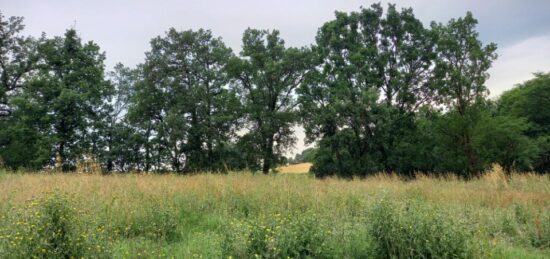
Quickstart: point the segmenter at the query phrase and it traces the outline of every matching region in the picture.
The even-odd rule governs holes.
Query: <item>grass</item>
[[[271,175],[236,173],[226,175],[202,174],[189,176],[167,175],[111,175],[30,173],[26,174],[0,173],[0,258],[45,257],[147,258],[151,257],[200,258],[388,258],[419,257],[442,258],[550,258],[550,177],[532,174],[514,174],[509,178],[496,168],[479,179],[465,182],[451,177],[435,177],[420,174],[415,181],[405,181],[390,175],[378,175],[363,179],[348,180],[332,179],[317,180],[306,174],[287,174]]]

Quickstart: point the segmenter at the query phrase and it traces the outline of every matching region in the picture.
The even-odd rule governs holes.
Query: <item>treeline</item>
[[[59,168],[70,172],[83,160],[97,161],[105,171],[165,171],[188,172],[242,170],[260,170],[266,173],[285,160],[283,154],[295,144],[294,126],[303,124],[309,142],[316,142],[312,170],[315,175],[363,176],[376,172],[393,172],[408,175],[418,172],[454,172],[465,177],[475,176],[495,162],[510,170],[534,170],[545,173],[550,167],[550,74],[537,74],[536,78],[502,95],[498,101],[489,100],[485,84],[491,64],[497,57],[495,44],[482,45],[475,29],[477,22],[470,13],[444,24],[434,22],[426,28],[414,15],[412,9],[398,9],[392,4],[384,11],[380,4],[351,13],[336,12],[336,18],[319,28],[314,46],[299,48],[287,48],[278,31],[247,29],[243,35],[241,52],[237,55],[209,30],[187,31],[170,30],[164,35],[152,39],[143,63],[131,69],[119,63],[112,72],[105,72],[105,56],[95,42],[83,42],[74,29],[68,29],[63,37],[22,37],[23,21],[21,17],[0,17],[0,156],[2,166],[13,169]]]

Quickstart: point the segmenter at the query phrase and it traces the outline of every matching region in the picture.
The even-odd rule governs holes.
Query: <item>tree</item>
[[[179,32],[171,28],[164,37],[157,37],[151,41],[151,51],[147,53],[147,59],[143,67],[143,81],[136,84],[136,93],[133,97],[129,115],[130,120],[144,128],[146,133],[145,158],[148,160],[144,170],[150,170],[149,160],[154,149],[156,149],[155,167],[159,170],[168,163],[173,171],[223,170],[225,166],[223,152],[226,145],[235,135],[238,125],[240,103],[234,90],[227,88],[228,78],[224,71],[227,61],[232,55],[232,51],[224,45],[220,38],[213,37],[210,31],[201,30]]]
[[[294,140],[292,126],[296,123],[297,119],[295,91],[303,81],[306,72],[310,64],[310,52],[306,49],[286,48],[277,30],[270,31],[266,30],[247,29],[243,36],[243,48],[240,58],[232,58],[229,70],[241,92],[244,104],[246,124],[249,131],[243,136],[241,144],[246,151],[250,169],[257,169],[260,162],[262,172],[267,173],[281,160],[283,151],[294,144]]]
[[[320,140],[320,149],[313,170],[317,175],[322,176],[326,173],[337,173],[348,176],[355,175],[363,175],[378,171],[392,171],[400,168],[398,158],[392,152],[413,125],[414,113],[422,104],[432,101],[433,91],[429,83],[433,61],[433,40],[420,21],[414,17],[412,9],[404,9],[399,12],[394,5],[390,5],[385,16],[379,3],[368,8],[364,8],[359,12],[345,13],[337,12],[335,20],[325,23],[318,32],[315,49],[319,60],[317,68],[309,74],[308,81],[300,90],[301,96],[301,106],[309,141]]]
[[[24,28],[22,17],[11,17],[7,19],[0,12],[0,119],[9,115],[12,110],[9,104],[9,97],[21,89],[25,79],[25,75],[29,73],[33,68],[37,60],[36,51],[37,41],[32,38],[18,35]]]
[[[0,12],[0,162],[10,168],[15,169],[23,167],[32,168],[39,168],[45,161],[44,155],[45,149],[42,142],[41,134],[36,131],[41,117],[34,116],[35,107],[28,105],[20,106],[19,112],[15,110],[15,106],[25,100],[20,97],[28,76],[35,67],[37,59],[36,49],[38,41],[30,37],[24,37],[19,35],[24,27],[22,17],[14,17],[6,18]],[[19,114],[25,114],[31,112],[31,116],[20,117]]]
[[[467,158],[464,172],[465,176],[470,177],[478,173],[482,169],[473,142],[473,131],[480,118],[478,104],[482,102],[488,93],[484,83],[489,76],[487,71],[497,56],[495,52],[497,44],[491,43],[485,46],[478,40],[478,34],[475,29],[477,21],[469,11],[464,18],[452,19],[445,25],[432,23],[432,30],[437,40],[436,49],[437,57],[434,72],[434,83],[440,103],[444,104],[452,112],[456,111],[456,120],[458,131],[456,141],[463,151]]]
[[[526,130],[525,134],[536,143],[539,149],[538,157],[533,162],[533,169],[540,172],[546,172],[550,171],[550,83],[550,73],[536,73],[534,79],[529,80],[506,92],[501,95],[498,101],[499,112],[506,116],[512,116],[518,118],[524,118],[532,126]]]
[[[101,161],[107,171],[117,170],[118,171],[125,171],[131,169],[138,169],[140,154],[139,150],[141,146],[140,137],[125,118],[130,104],[130,100],[135,92],[134,86],[139,79],[139,71],[136,69],[131,69],[120,64],[114,66],[114,71],[109,73],[110,82],[112,86],[110,92],[106,95],[101,108],[102,118],[98,124],[99,152]]]
[[[100,52],[99,46],[92,42],[83,44],[73,28],[66,31],[64,37],[57,37],[45,40],[39,47],[41,61],[37,73],[30,82],[24,94],[27,101],[39,107],[48,126],[49,130],[47,134],[55,144],[55,155],[60,158],[64,170],[70,169],[74,167],[77,159],[93,153],[90,134],[94,131],[93,124],[99,120],[97,111],[109,90],[109,86],[104,79],[104,54]]]

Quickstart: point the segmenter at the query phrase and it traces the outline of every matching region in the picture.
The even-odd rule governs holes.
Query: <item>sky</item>
[[[387,1],[329,0],[281,0],[277,1],[255,0],[158,0],[154,1],[136,0],[0,0],[0,10],[4,16],[23,16],[26,27],[23,34],[38,37],[44,32],[48,37],[61,35],[69,28],[75,28],[84,40],[94,40],[106,54],[106,64],[108,71],[118,62],[131,67],[143,62],[145,52],[149,50],[149,42],[151,38],[164,34],[171,26],[178,30],[199,29],[210,29],[215,36],[222,37],[225,43],[236,53],[240,52],[242,32],[247,28],[268,29],[278,29],[287,46],[299,47],[313,44],[318,28],[325,22],[334,19],[334,11],[357,11],[362,6],[367,7],[376,2],[381,2],[385,7]],[[463,16],[469,10],[479,22],[478,30],[481,41],[485,43],[493,42],[498,45],[498,58],[489,71],[491,77],[486,83],[492,98],[515,85],[531,78],[534,72],[550,72],[550,0],[393,0],[398,7],[412,7],[416,16],[427,25],[432,21],[446,23],[449,19]],[[298,143],[292,153],[298,152],[304,148],[302,129],[297,129]]]

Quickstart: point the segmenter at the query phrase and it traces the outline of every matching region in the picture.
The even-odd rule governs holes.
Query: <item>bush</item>
[[[459,224],[452,221],[452,216],[438,211],[426,204],[417,201],[400,204],[390,201],[385,197],[375,203],[373,208],[370,212],[369,231],[374,246],[376,257],[381,258],[472,258],[474,254],[474,250],[472,239],[472,234]]]
[[[78,219],[76,210],[72,205],[70,198],[65,194],[54,193],[43,198],[29,201],[24,208],[15,208],[6,222],[7,228],[0,230],[0,257],[5,258],[59,258],[104,257],[108,254],[107,245],[101,242],[100,231],[94,228],[89,229]]]
[[[325,243],[327,235],[326,226],[319,221],[312,213],[308,213],[296,215],[288,215],[284,216],[278,213],[271,216],[261,215],[257,218],[231,222],[231,225],[225,233],[225,239],[223,245],[224,257],[231,256],[238,258],[317,258],[321,257],[326,254]]]

